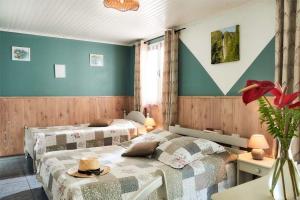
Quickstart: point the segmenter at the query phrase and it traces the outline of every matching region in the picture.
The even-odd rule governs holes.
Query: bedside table
[[[240,179],[240,171],[241,171],[254,175],[261,176],[259,177],[264,176],[268,174],[273,165],[275,160],[271,158],[264,157],[264,159],[262,160],[253,160],[251,154],[252,153],[242,153],[244,154],[239,154],[237,161],[237,185],[239,185]]]

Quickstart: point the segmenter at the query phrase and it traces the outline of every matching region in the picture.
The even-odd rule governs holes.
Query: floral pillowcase
[[[160,161],[174,168],[182,168],[186,165],[209,154],[220,153],[226,151],[224,147],[214,142],[208,140],[190,137],[185,136],[183,137],[178,137],[163,143],[157,147],[155,154],[155,158]]]

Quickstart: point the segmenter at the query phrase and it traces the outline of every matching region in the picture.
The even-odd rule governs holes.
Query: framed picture
[[[59,64],[55,64],[55,78],[66,78],[66,72],[65,65]]]
[[[239,46],[240,30],[240,26],[236,25],[212,32],[211,35],[211,64],[215,64],[229,62],[238,61],[240,58]]]
[[[24,47],[20,47],[12,46],[12,60],[17,61],[28,61],[32,60],[30,58],[30,48]]]
[[[103,67],[104,65],[104,56],[100,54],[90,54],[90,66],[95,67]]]

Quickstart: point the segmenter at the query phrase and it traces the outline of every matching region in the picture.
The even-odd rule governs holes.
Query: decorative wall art
[[[211,35],[211,64],[215,64],[228,62],[237,61],[240,59],[239,48],[240,26],[236,25],[212,32]]]
[[[104,56],[100,54],[90,54],[90,66],[95,67],[103,67],[104,65]]]
[[[59,64],[55,64],[55,78],[66,78],[66,72],[65,65]]]
[[[32,60],[30,58],[30,48],[24,47],[20,47],[12,46],[12,60],[17,61],[28,61]]]

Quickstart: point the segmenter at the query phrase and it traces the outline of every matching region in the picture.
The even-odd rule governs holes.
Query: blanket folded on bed
[[[52,152],[48,153],[42,158],[39,170],[38,178],[42,183],[46,192],[50,198],[55,200],[62,199],[85,200],[90,199],[108,199],[112,200],[127,199],[132,199],[135,194],[151,181],[160,176],[163,178],[163,186],[151,194],[147,199],[181,199],[187,193],[193,194],[194,191],[198,191],[220,182],[226,177],[225,165],[227,161],[227,157],[226,153],[216,155],[208,156],[202,159],[193,162],[181,169],[174,169],[156,160],[144,158],[130,158],[121,156],[125,149],[119,146],[107,146],[105,147],[84,149],[69,151]],[[112,171],[108,174],[103,176],[98,176],[91,178],[77,178],[70,176],[66,173],[68,169],[77,165],[80,158],[85,156],[94,156],[98,157],[101,164],[110,166]]]

